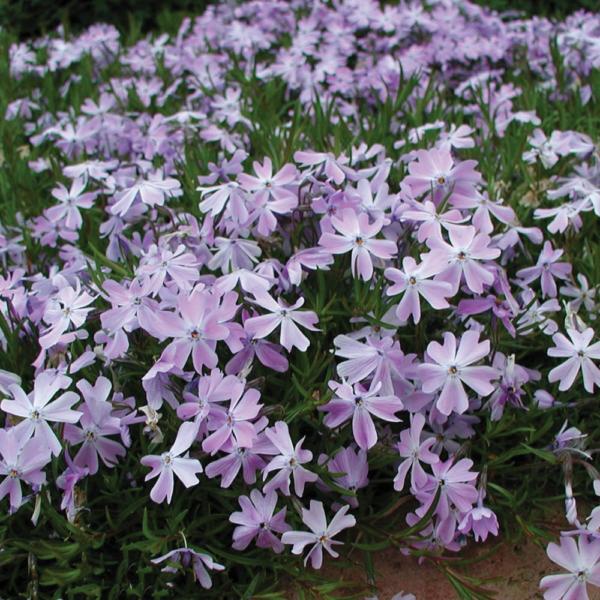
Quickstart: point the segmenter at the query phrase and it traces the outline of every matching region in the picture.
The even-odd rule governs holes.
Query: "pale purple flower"
[[[116,465],[119,457],[125,456],[126,452],[124,447],[119,443],[106,437],[112,435],[121,435],[121,428],[120,419],[111,415],[113,404],[107,400],[113,386],[107,378],[99,376],[93,387],[84,379],[76,383],[84,398],[84,402],[79,408],[82,413],[80,421],[80,428],[69,424],[65,425],[63,437],[73,445],[83,444],[72,462],[78,467],[88,469],[89,474],[95,474],[98,470],[98,455],[107,467],[112,467]]]
[[[61,443],[48,422],[76,423],[83,414],[78,411],[72,410],[72,406],[79,401],[79,396],[74,392],[64,392],[56,399],[52,400],[56,393],[69,387],[71,383],[71,378],[51,372],[42,372],[35,378],[33,390],[28,396],[21,387],[15,384],[8,387],[13,399],[4,399],[0,405],[1,409],[7,413],[23,418],[14,428],[15,432],[23,442],[33,436],[41,445],[45,445],[54,456],[58,456],[62,449]]]
[[[477,479],[478,473],[470,470],[473,466],[473,460],[464,458],[456,462],[452,457],[446,461],[439,461],[431,465],[433,475],[422,489],[416,491],[416,495],[424,504],[423,509],[428,511],[439,489],[439,500],[434,512],[442,519],[446,519],[450,514],[452,506],[464,513],[470,510],[478,498],[478,493],[473,482]]]
[[[253,193],[252,203],[254,207],[250,216],[251,221],[258,220],[257,230],[262,235],[267,236],[277,228],[277,220],[276,215],[290,213],[298,204],[297,194],[293,187],[298,175],[296,167],[291,164],[284,165],[280,171],[273,175],[272,162],[267,156],[262,165],[256,161],[252,164],[257,177],[243,173],[238,176],[238,181],[245,190]]]
[[[149,206],[162,206],[166,198],[181,195],[182,191],[180,183],[176,180],[172,178],[164,178],[162,173],[158,172],[148,174],[148,179],[139,179],[116,195],[116,202],[110,208],[111,213],[116,215],[123,216],[126,214],[134,202],[138,198],[145,204]]]
[[[260,339],[266,337],[278,327],[280,327],[280,344],[290,352],[295,346],[304,353],[310,344],[308,339],[299,328],[297,324],[312,331],[318,331],[315,325],[318,321],[318,317],[315,312],[297,310],[304,305],[304,298],[300,297],[294,304],[288,305],[279,298],[275,299],[267,292],[260,288],[252,291],[255,298],[253,302],[264,309],[268,310],[271,314],[248,318],[244,325],[246,331],[256,339]]]
[[[568,572],[543,577],[539,585],[544,592],[544,600],[588,600],[587,585],[600,586],[600,540],[583,535],[579,535],[577,539],[565,536],[561,538],[560,544],[550,543],[547,548],[547,553],[549,558]]]
[[[230,392],[231,396],[230,407],[226,410],[221,407],[214,407],[209,416],[208,425],[213,431],[203,442],[202,447],[205,452],[214,454],[226,444],[232,437],[235,441],[236,445],[241,448],[251,448],[256,435],[255,429],[252,420],[256,418],[262,406],[259,402],[260,392],[255,389],[249,389],[244,392],[244,383],[237,381]]]
[[[79,467],[73,463],[69,455],[68,451],[65,451],[65,459],[67,463],[67,467],[63,473],[56,478],[56,484],[59,489],[63,490],[63,496],[61,502],[61,509],[66,511],[67,519],[72,523],[80,509],[77,505],[75,486],[83,479],[88,476],[89,472],[87,468],[83,468]]]
[[[373,266],[372,255],[382,259],[388,259],[395,255],[397,251],[396,243],[390,240],[375,239],[376,235],[380,232],[383,225],[383,216],[371,223],[367,213],[357,214],[352,208],[347,208],[342,211],[342,218],[331,216],[331,223],[340,235],[324,231],[319,241],[320,246],[332,254],[338,254],[351,253],[351,268],[353,277],[360,277],[366,281],[370,280],[373,274]]]
[[[432,362],[426,362],[418,366],[418,374],[422,382],[422,388],[424,392],[430,393],[441,389],[440,395],[436,402],[436,408],[444,415],[450,415],[453,411],[459,414],[464,413],[468,407],[468,397],[463,386],[463,382],[477,393],[483,396],[491,394],[495,388],[490,381],[498,377],[499,373],[495,368],[487,366],[470,366],[490,354],[490,344],[488,340],[479,342],[479,332],[473,331],[467,331],[462,335],[457,349],[456,337],[451,333],[445,331],[443,346],[434,341],[427,346],[427,354]]]
[[[421,438],[422,431],[425,424],[425,418],[422,414],[418,413],[411,416],[411,423],[409,428],[404,430],[400,434],[400,440],[396,447],[400,455],[403,459],[399,465],[397,473],[394,479],[394,489],[398,491],[402,491],[404,487],[406,477],[409,471],[411,472],[411,487],[416,490],[423,487],[428,481],[427,475],[420,462],[430,465],[439,462],[439,456],[431,451],[436,441],[434,437],[427,438],[422,441]]]
[[[155,502],[160,503],[167,499],[167,504],[171,502],[174,484],[174,473],[187,488],[199,484],[197,474],[202,472],[202,467],[199,460],[187,457],[188,450],[197,437],[198,425],[193,422],[184,422],[180,426],[175,440],[170,450],[159,455],[148,455],[143,457],[140,462],[153,470],[145,476],[145,482],[158,477],[150,493],[150,497]]]
[[[446,229],[451,225],[457,225],[468,220],[456,209],[451,209],[444,212],[438,212],[438,208],[431,200],[427,200],[421,203],[415,201],[409,206],[407,210],[403,210],[400,215],[401,221],[407,221],[420,223],[417,232],[417,241],[422,242],[430,238],[442,238],[442,226]]]
[[[77,329],[85,323],[88,313],[94,309],[89,305],[96,299],[86,292],[82,291],[78,280],[75,288],[65,284],[49,301],[43,316],[44,321],[50,326],[43,333],[39,340],[41,347],[46,349],[56,344],[71,325]]]
[[[554,250],[550,241],[546,241],[535,266],[522,269],[517,271],[517,275],[525,284],[529,284],[539,278],[541,282],[541,288],[544,297],[549,297],[554,298],[557,294],[557,288],[554,278],[567,280],[572,270],[571,264],[564,262],[558,262],[563,253],[562,249]]]
[[[590,314],[596,309],[596,303],[595,301],[598,288],[596,286],[590,287],[587,278],[582,274],[578,274],[577,279],[579,283],[579,287],[574,283],[569,283],[565,286],[560,288],[560,294],[574,299],[570,301],[570,306],[573,312],[577,313],[582,305],[583,305]]]
[[[226,568],[217,562],[208,554],[198,552],[190,548],[185,547],[175,549],[162,556],[152,560],[151,563],[158,564],[167,560],[169,564],[161,570],[164,572],[173,573],[178,569],[171,565],[177,564],[184,569],[192,567],[193,578],[205,589],[210,589],[212,586],[212,581],[208,571],[212,570],[217,571],[222,571]]]
[[[416,154],[417,160],[408,164],[409,175],[404,180],[411,188],[416,197],[426,193],[432,193],[432,199],[438,205],[446,196],[450,195],[450,201],[473,195],[476,191],[476,187],[482,180],[481,176],[475,169],[477,162],[473,160],[462,161],[456,165],[449,150],[443,148],[437,149],[433,148],[429,150],[418,150]]]
[[[181,290],[187,291],[191,290],[193,285],[199,279],[198,260],[192,253],[188,252],[185,245],[181,244],[173,251],[167,247],[160,247],[152,245],[140,265],[138,272],[142,275],[146,283],[145,290],[158,293],[166,281],[174,281]]]
[[[494,512],[490,509],[484,506],[480,494],[480,498],[476,506],[469,510],[463,517],[458,526],[458,530],[465,535],[471,531],[476,542],[480,541],[485,542],[489,534],[496,536],[498,535],[498,521]]]
[[[97,193],[93,192],[83,193],[86,183],[84,179],[78,178],[73,181],[69,190],[59,182],[58,187],[52,190],[52,196],[61,202],[60,204],[49,208],[46,212],[49,219],[54,222],[63,221],[66,228],[75,230],[81,228],[83,223],[82,217],[79,209],[84,208],[91,208]]]
[[[392,380],[392,374],[396,375],[406,359],[398,343],[390,336],[383,337],[369,336],[362,342],[347,335],[339,335],[333,340],[336,347],[335,355],[347,359],[337,365],[337,374],[349,383],[353,384],[366,379],[371,376],[375,382],[382,382],[382,392],[386,394],[394,394],[394,388]]]
[[[302,449],[303,437],[294,445],[290,437],[288,425],[283,421],[277,421],[274,426],[265,430],[265,435],[275,448],[278,453],[267,465],[263,471],[263,481],[271,471],[279,471],[263,488],[266,493],[279,489],[285,495],[290,496],[290,477],[293,477],[295,492],[300,498],[303,494],[306,482],[314,482],[319,478],[316,474],[307,470],[302,465],[311,461],[313,456],[311,451]]]
[[[452,288],[452,296],[457,293],[460,283],[463,278],[468,288],[476,294],[481,294],[485,285],[492,285],[494,281],[494,274],[483,265],[481,261],[497,259],[501,252],[499,248],[490,247],[491,240],[488,235],[479,232],[472,226],[453,225],[448,227],[450,243],[437,236],[429,238],[426,242],[432,251],[427,255],[427,259],[430,264],[437,263],[444,268],[440,268],[436,279],[450,283]]]
[[[305,566],[310,559],[311,565],[314,569],[320,569],[323,561],[323,548],[336,559],[339,555],[332,547],[343,543],[332,539],[344,529],[354,527],[356,523],[354,516],[346,514],[350,508],[347,504],[339,509],[328,525],[323,505],[320,501],[310,500],[310,510],[302,508],[302,521],[312,532],[296,531],[288,531],[283,534],[282,539],[283,544],[292,544],[292,554],[301,554],[307,545],[313,544],[304,561]]]
[[[163,311],[156,315],[150,331],[158,337],[169,337],[174,339],[163,351],[160,361],[183,369],[191,353],[194,368],[201,374],[204,366],[212,369],[217,366],[218,359],[215,351],[217,342],[229,337],[230,331],[223,323],[231,318],[238,306],[231,306],[227,301],[238,297],[235,293],[226,294],[222,304],[218,295],[201,288],[196,288],[190,295],[180,294],[177,304],[179,314]]]
[[[376,444],[378,438],[372,416],[390,422],[397,422],[401,420],[394,414],[403,409],[402,401],[394,395],[379,395],[382,383],[378,383],[367,389],[359,384],[352,386],[344,382],[340,383],[331,380],[328,385],[336,394],[327,404],[320,406],[319,410],[327,413],[324,419],[324,424],[331,428],[336,428],[351,418],[354,438],[361,449],[368,450]]]
[[[325,174],[327,178],[331,180],[338,185],[342,183],[346,177],[343,167],[347,162],[347,158],[343,157],[336,158],[333,154],[320,152],[306,151],[298,151],[294,153],[294,160],[304,166],[316,167],[316,171],[321,171]]]
[[[565,362],[551,370],[548,376],[550,382],[559,381],[559,390],[564,391],[571,387],[580,370],[583,374],[584,387],[589,393],[593,393],[595,385],[600,387],[600,371],[592,359],[600,360],[600,342],[591,343],[594,336],[594,329],[588,328],[582,332],[569,328],[567,332],[570,340],[561,333],[554,334],[552,338],[556,346],[547,350],[548,356],[566,358]]]
[[[369,467],[367,459],[367,453],[363,449],[356,451],[350,447],[346,447],[339,450],[332,459],[327,462],[327,467],[332,476],[336,481],[337,485],[352,492],[356,491],[367,486],[368,482]],[[352,496],[343,496],[344,500],[348,502],[354,508],[358,506],[358,502],[356,498]]]
[[[439,267],[426,260],[418,265],[413,257],[407,256],[402,261],[403,271],[392,267],[385,269],[384,276],[394,283],[386,289],[387,296],[394,296],[404,292],[403,296],[396,308],[396,315],[400,321],[406,322],[411,314],[415,324],[420,322],[421,310],[419,296],[423,297],[432,307],[438,310],[448,308],[449,304],[446,299],[452,295],[452,288],[450,283],[428,279],[439,272]]]
[[[286,507],[274,514],[278,498],[277,494],[273,491],[264,495],[258,490],[254,489],[250,493],[250,497],[242,495],[237,499],[243,511],[231,513],[229,521],[237,525],[233,533],[233,548],[237,550],[245,550],[255,537],[258,548],[269,548],[278,554],[283,551],[284,545],[274,533],[284,533],[292,528],[285,522],[286,512]]]
[[[24,440],[14,430],[0,430],[0,454],[2,458],[0,462],[0,475],[6,476],[0,485],[0,500],[9,495],[11,513],[15,511],[22,505],[22,494],[21,481],[35,488],[39,488],[46,481],[46,476],[42,469],[51,459],[48,447],[38,438]]]

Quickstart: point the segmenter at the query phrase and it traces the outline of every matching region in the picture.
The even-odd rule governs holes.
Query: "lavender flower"
[[[323,548],[336,559],[339,555],[332,547],[343,543],[332,539],[344,529],[355,526],[356,522],[354,517],[346,514],[350,507],[346,505],[339,509],[329,524],[327,522],[323,504],[311,499],[309,510],[302,508],[302,522],[310,529],[311,533],[300,531],[289,531],[283,534],[282,539],[283,544],[293,544],[292,550],[293,554],[301,554],[307,544],[314,544],[305,558],[304,565],[310,560],[313,569],[320,569],[323,561]]]

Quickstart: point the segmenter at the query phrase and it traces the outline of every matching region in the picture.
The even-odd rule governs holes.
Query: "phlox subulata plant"
[[[371,553],[387,547],[436,562],[464,597],[487,598],[475,578],[447,569],[447,559],[468,545],[505,536],[555,536],[547,555],[566,572],[541,579],[546,599],[587,598],[587,586],[600,584],[599,474],[594,463],[600,429],[593,398],[600,381],[596,294],[600,279],[599,16],[581,11],[561,22],[499,15],[464,0],[398,4],[261,0],[247,3],[218,3],[166,33],[126,41],[115,28],[100,23],[73,37],[60,30],[37,40],[14,42],[4,33],[6,85],[2,92],[4,161],[0,167],[0,411],[1,560],[19,565],[1,578],[9,589],[62,596],[132,597],[246,597],[281,590],[292,577],[305,593],[332,595],[344,584],[314,575],[327,561],[364,562],[370,583],[376,580]],[[550,497],[564,499],[567,527],[543,533],[536,510]],[[588,518],[576,502],[579,494],[593,510]]]

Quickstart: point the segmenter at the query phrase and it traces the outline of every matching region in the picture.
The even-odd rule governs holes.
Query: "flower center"
[[[461,251],[458,252],[457,256],[458,260],[464,261],[465,260],[467,256],[465,252],[461,250]]]
[[[448,373],[451,375],[456,375],[458,371],[457,367],[455,366],[450,366],[448,369]]]
[[[96,439],[96,435],[94,431],[89,430],[85,432],[85,437],[87,441],[93,441]]]
[[[170,452],[169,454],[168,452],[162,455],[162,460],[164,465],[171,465],[173,461],[173,457]]]
[[[355,241],[356,245],[361,246],[364,244],[364,241],[362,237],[361,236],[357,236],[355,239]]]
[[[442,175],[440,175],[436,178],[436,182],[439,184],[437,185],[444,185],[446,182],[446,177]]]
[[[413,286],[416,285],[417,281],[415,277],[413,276],[412,275],[409,279],[409,284]]]
[[[35,409],[31,411],[30,416],[31,419],[36,421],[40,419],[40,412],[37,410]]]
[[[18,470],[15,468],[11,468],[8,474],[9,477],[13,478],[17,478],[18,476]]]
[[[291,457],[288,462],[288,463],[291,468],[295,468],[297,465],[297,461],[295,457]]]

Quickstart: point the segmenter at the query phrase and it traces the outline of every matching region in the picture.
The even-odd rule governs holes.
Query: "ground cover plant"
[[[365,1],[313,2],[216,3],[199,16],[146,37],[121,35],[112,25],[96,24],[75,37],[60,31],[29,41],[16,41],[3,31],[0,197],[0,407],[1,589],[12,597],[50,598],[363,597],[377,590],[373,553],[390,547],[435,563],[450,579],[460,598],[491,598],[485,583],[454,559],[466,545],[525,536],[546,547],[558,570],[539,583],[547,600],[587,598],[587,588],[600,584],[600,475],[595,466],[600,430],[595,390],[600,386],[597,287],[600,282],[600,166],[597,145],[600,126],[600,15],[580,11],[560,21],[502,15],[463,0],[382,5]],[[336,560],[340,568],[364,568],[366,587],[358,591],[319,574],[324,562]],[[564,517],[557,527],[554,510],[564,502]]]

